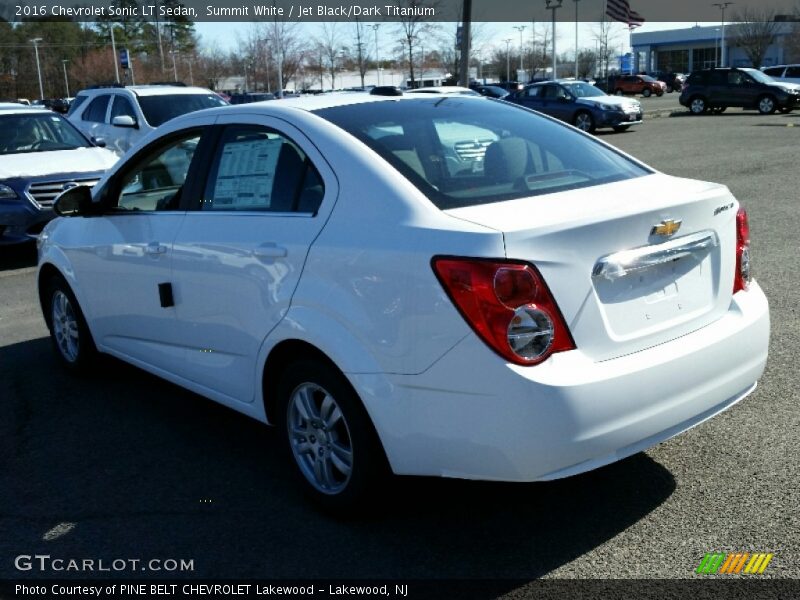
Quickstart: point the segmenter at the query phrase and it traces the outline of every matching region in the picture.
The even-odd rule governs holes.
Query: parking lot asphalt
[[[624,134],[600,134],[600,138],[670,174],[726,183],[750,212],[754,273],[770,299],[773,331],[768,369],[754,394],[722,415],[651,450],[589,474],[555,482],[519,485],[419,479],[400,479],[388,502],[373,514],[343,523],[318,514],[306,504],[292,484],[273,430],[113,359],[96,376],[79,379],[65,374],[56,364],[36,302],[33,248],[0,249],[0,532],[0,578],[43,576],[14,569],[15,555],[46,554],[68,558],[157,558],[194,559],[194,577],[375,578],[502,578],[487,595],[524,594],[524,582],[537,578],[691,578],[705,552],[771,552],[776,554],[763,577],[800,578],[800,470],[797,356],[800,352],[796,265],[800,222],[796,152],[800,144],[800,114],[761,116],[751,112],[730,111],[720,116],[680,116],[650,120]]]

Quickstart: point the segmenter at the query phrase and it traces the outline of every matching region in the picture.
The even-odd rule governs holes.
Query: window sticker
[[[255,208],[262,209],[270,207],[273,181],[278,158],[283,142],[280,138],[243,141],[228,143],[223,149],[214,191],[213,208],[242,209]]]

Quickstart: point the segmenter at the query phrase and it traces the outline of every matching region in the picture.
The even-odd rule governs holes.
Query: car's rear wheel
[[[776,108],[776,103],[774,97],[768,95],[764,95],[759,98],[757,105],[759,113],[764,114],[771,114],[775,112]]]
[[[85,372],[97,357],[97,351],[84,317],[72,290],[63,278],[59,276],[53,276],[48,282],[45,294],[46,303],[45,312],[52,342],[60,362],[68,369],[75,372]]]
[[[595,130],[595,124],[594,119],[590,113],[585,111],[579,111],[575,116],[573,120],[573,125],[577,128],[584,132],[591,133]]]
[[[720,106],[718,107],[714,107],[711,109],[714,115],[715,114],[720,114],[724,113],[727,109],[728,108],[724,106]]]
[[[672,93],[674,92],[674,88],[673,87],[668,85],[666,89],[667,94],[668,93]]]
[[[650,89],[644,89],[642,92],[642,96],[646,98],[651,96],[652,93]]]
[[[697,115],[703,114],[708,110],[708,106],[706,100],[701,97],[695,97],[690,100],[689,108],[692,114]]]
[[[320,360],[302,359],[289,365],[285,370],[277,388],[281,422],[284,428],[288,450],[294,464],[297,477],[307,495],[323,509],[340,514],[348,514],[362,506],[373,496],[388,471],[382,448],[373,426],[356,393],[342,374],[331,365]]]

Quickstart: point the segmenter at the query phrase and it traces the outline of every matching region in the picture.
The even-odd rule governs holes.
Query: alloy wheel
[[[63,291],[58,290],[53,294],[51,311],[53,331],[55,338],[56,344],[64,359],[71,363],[75,363],[78,358],[79,352],[79,333],[77,317],[69,299]]]
[[[325,494],[334,495],[344,490],[350,479],[353,467],[353,446],[349,428],[342,410],[332,395],[319,385],[312,383],[302,383],[292,392],[287,413],[287,427],[292,453],[303,475],[316,490]]]
[[[692,113],[696,114],[700,114],[704,112],[706,108],[706,105],[704,100],[700,98],[696,98],[691,101],[690,109]]]
[[[590,132],[593,126],[592,117],[587,113],[582,112],[578,114],[575,118],[575,127],[585,132]]]
[[[774,112],[775,108],[775,103],[773,99],[769,96],[765,96],[760,99],[759,104],[759,111],[763,114],[768,114]]]

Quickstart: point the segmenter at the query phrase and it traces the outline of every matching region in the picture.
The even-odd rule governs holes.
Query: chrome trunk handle
[[[719,244],[718,236],[714,231],[706,230],[677,238],[661,244],[644,246],[618,252],[602,257],[595,263],[592,273],[592,278],[605,278],[613,281],[634,272],[642,270],[658,265],[671,262],[689,256],[701,257]]]

